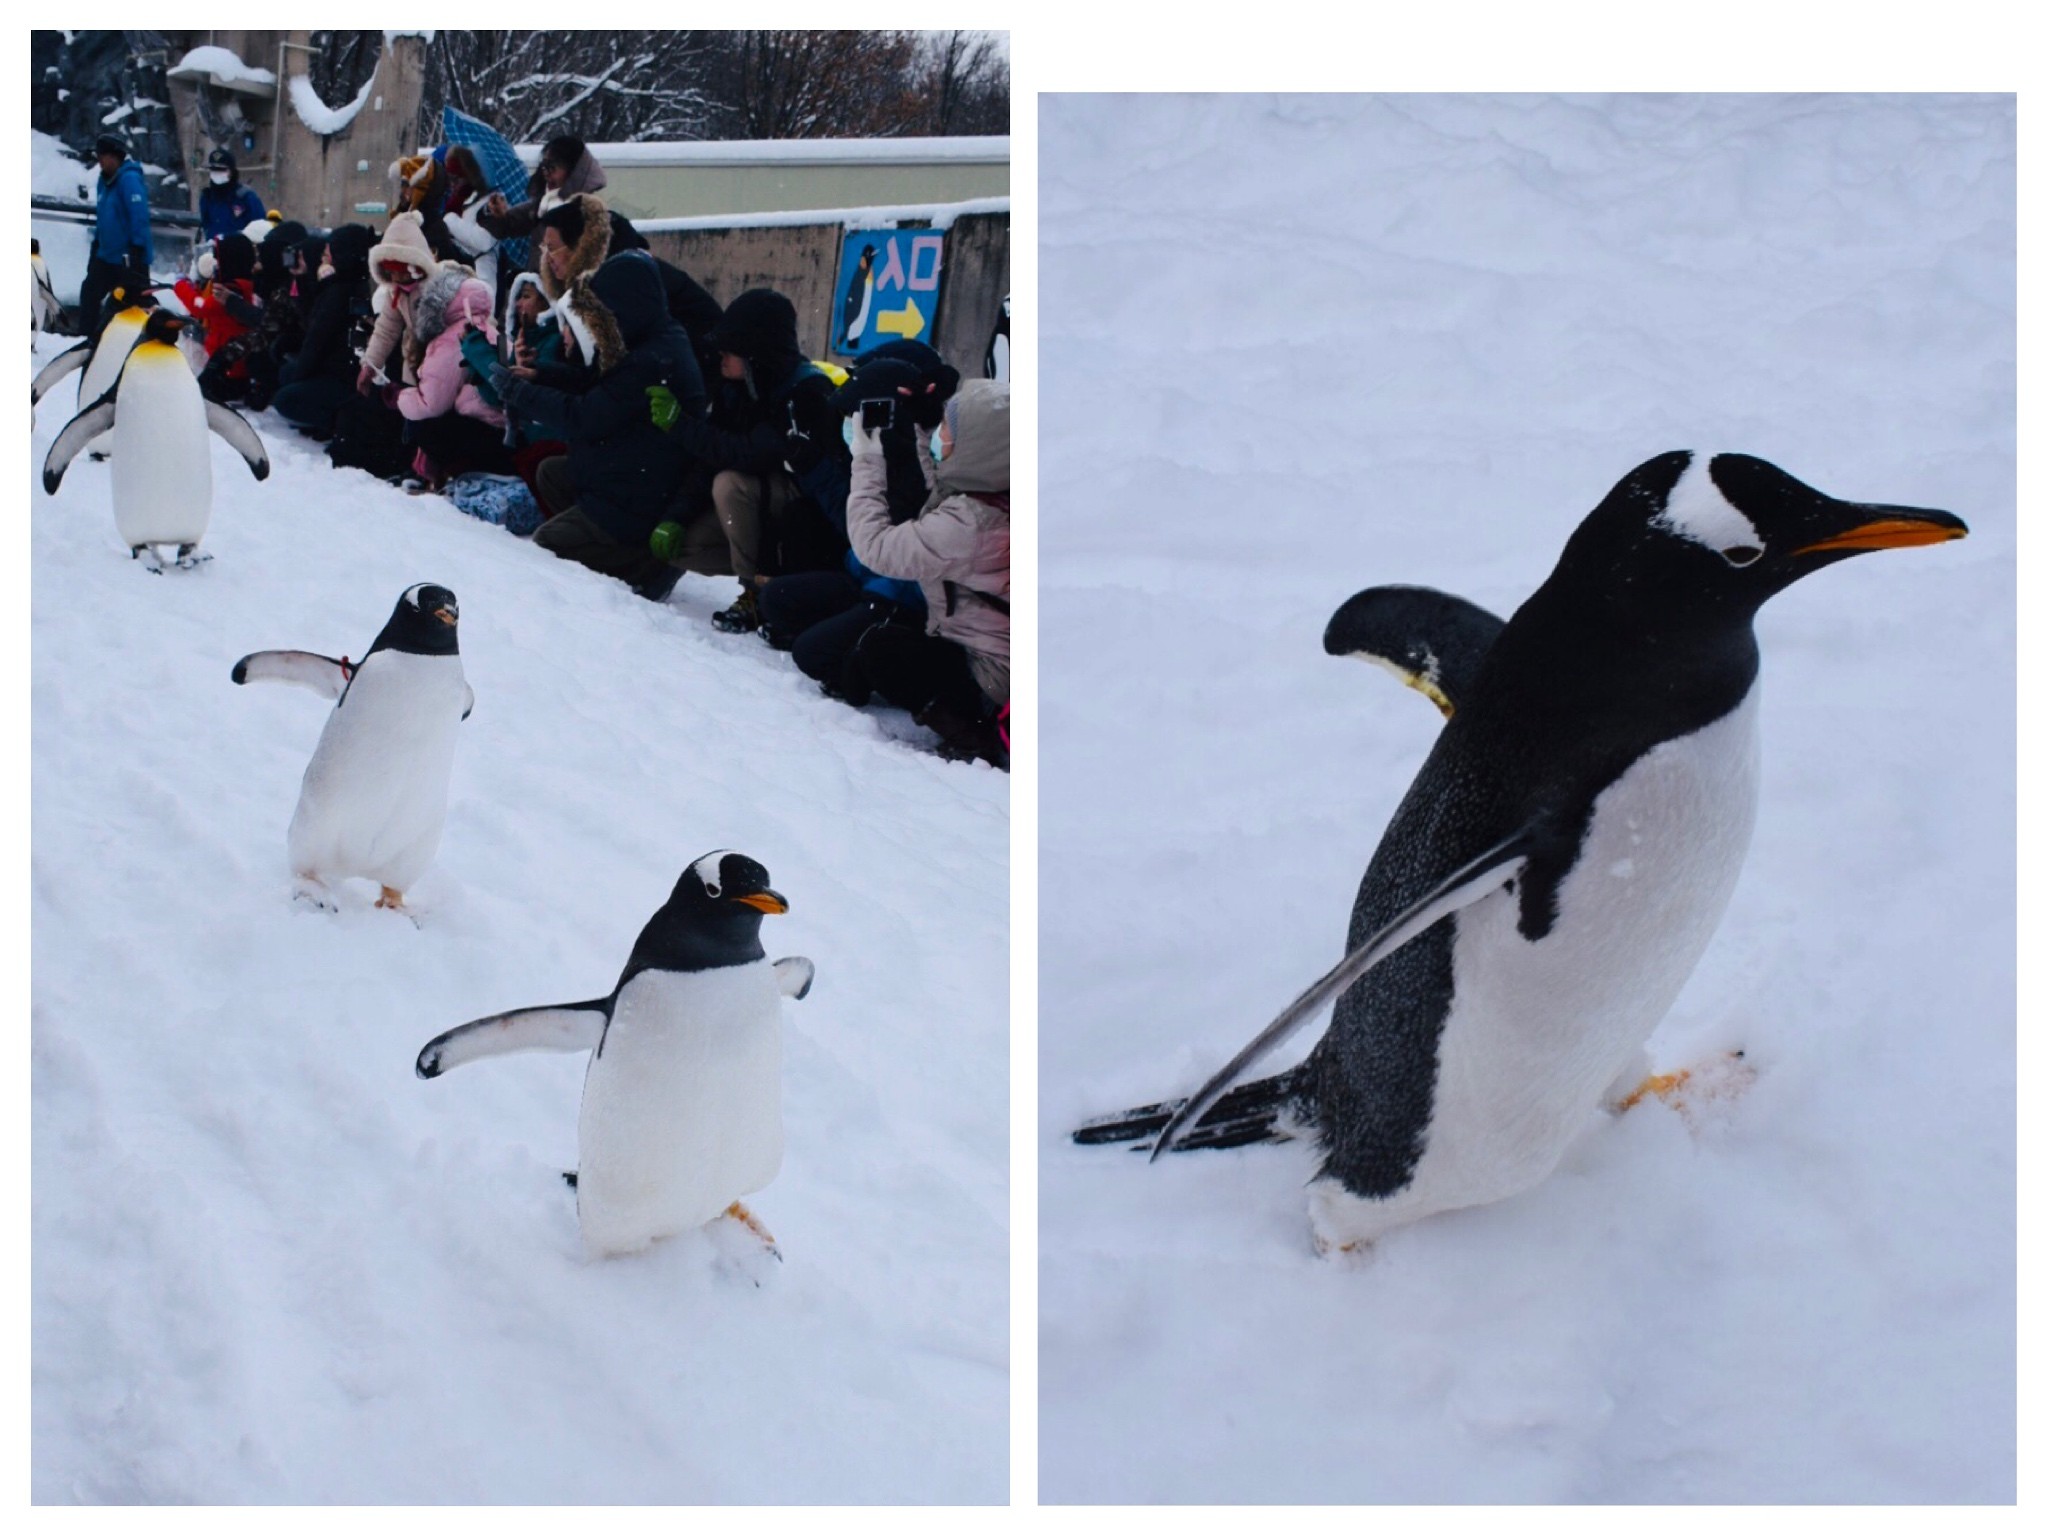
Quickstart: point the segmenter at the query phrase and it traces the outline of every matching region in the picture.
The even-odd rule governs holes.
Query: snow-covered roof
[[[824,164],[828,165],[921,163],[938,162],[1005,164],[1010,160],[1010,140],[1008,135],[858,139],[676,141],[588,144],[589,150],[602,165]],[[515,147],[522,161],[530,167],[537,165],[542,146],[530,144]]]
[[[787,210],[740,214],[720,214],[631,220],[634,228],[643,232],[660,232],[798,226],[838,223],[849,229],[893,227],[906,220],[928,220],[932,229],[947,229],[962,216],[1010,212],[1010,200],[1007,195],[948,203],[817,210]]]
[[[215,86],[253,94],[270,94],[276,86],[276,75],[271,71],[247,65],[230,49],[215,45],[202,45],[191,50],[165,72],[169,78],[203,78]]]
[[[377,76],[375,70],[352,100],[339,108],[329,106],[320,98],[309,77],[303,74],[293,75],[288,80],[288,98],[294,114],[314,133],[324,136],[336,133],[347,127],[369,98]]]

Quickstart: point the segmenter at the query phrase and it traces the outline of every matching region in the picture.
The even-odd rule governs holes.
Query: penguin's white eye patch
[[[1722,557],[1730,564],[1737,567],[1747,567],[1762,558],[1763,550],[1753,545],[1737,544],[1720,550]]]
[[[1696,454],[1670,491],[1662,510],[1649,520],[1652,527],[1707,548],[1738,566],[1752,563],[1762,555],[1763,541],[1751,520],[1729,502],[1712,479],[1709,469],[1710,456]]]
[[[723,859],[728,850],[718,850],[702,857],[691,866],[691,870],[709,896],[715,899],[720,895],[722,888],[720,877]]]

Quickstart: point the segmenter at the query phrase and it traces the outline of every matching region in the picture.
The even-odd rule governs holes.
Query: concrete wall
[[[826,359],[837,271],[845,229],[842,221],[833,223],[725,229],[651,232],[646,235],[653,253],[688,272],[723,305],[753,287],[771,287],[789,297],[797,310],[800,343],[808,357]],[[1009,220],[1007,214],[960,216],[947,233],[940,309],[933,324],[934,347],[966,377],[980,377],[984,350],[1009,284]]]
[[[420,38],[393,38],[383,47],[368,101],[345,129],[324,139],[302,123],[286,99],[289,77],[304,72],[306,56],[280,44],[306,44],[306,31],[219,30],[182,36],[228,48],[247,65],[280,73],[278,95],[270,102],[240,97],[243,112],[259,119],[254,153],[239,142],[225,145],[237,158],[243,180],[271,206],[309,226],[328,227],[344,222],[385,223],[388,213],[390,164],[422,142],[418,114],[424,75],[424,46]],[[205,157],[215,145],[206,135],[195,86],[172,81],[173,99],[196,210],[198,190],[206,184]]]
[[[955,159],[893,163],[765,163],[659,164],[606,159],[601,145],[595,150],[609,180],[603,195],[611,206],[632,219],[958,202],[1009,194],[1008,161],[982,162]]]

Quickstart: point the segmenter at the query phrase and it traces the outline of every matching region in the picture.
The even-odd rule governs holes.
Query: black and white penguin
[[[31,331],[47,331],[53,329],[62,320],[64,308],[57,296],[38,240],[31,238]],[[35,397],[32,387],[32,405]]]
[[[160,310],[151,312],[110,388],[64,427],[49,451],[43,477],[46,492],[55,494],[73,457],[103,434],[113,434],[112,499],[118,534],[135,559],[149,553],[151,570],[161,570],[154,553],[155,545],[174,545],[180,566],[196,564],[195,550],[211,519],[212,473],[209,433],[217,433],[242,456],[259,482],[268,477],[270,463],[260,438],[244,418],[225,405],[205,400],[176,339],[182,323],[178,316]]]
[[[40,370],[31,384],[32,409],[64,378],[78,371],[80,378],[76,410],[84,411],[112,388],[130,351],[141,340],[145,324],[156,307],[154,296],[145,291],[130,300],[123,295],[110,299],[109,303],[117,306],[96,335],[89,335],[54,358]],[[91,317],[80,317],[90,327]]]
[[[598,1256],[628,1253],[725,1216],[746,1226],[773,1252],[773,1239],[740,1201],[774,1180],[783,1158],[780,997],[804,998],[815,972],[810,960],[794,957],[768,964],[760,937],[761,918],[789,910],[759,862],[722,849],[701,857],[684,871],[668,900],[645,924],[611,993],[589,1001],[517,1010],[474,1020],[433,1039],[418,1053],[416,1075],[429,1079],[479,1057],[521,1050],[590,1051],[579,1118],[579,1167],[575,1179],[580,1227],[587,1247]]]
[[[870,245],[863,248],[842,299],[842,333],[839,350],[846,353],[857,351],[866,331],[873,300],[875,247]]]
[[[458,605],[454,593],[436,584],[408,587],[362,660],[354,663],[304,651],[263,651],[240,658],[230,673],[235,684],[268,680],[297,684],[336,701],[306,771],[287,841],[296,898],[332,910],[331,883],[350,876],[376,880],[382,888],[376,906],[403,910],[403,895],[432,862],[443,831],[457,726],[470,715],[475,697],[464,676],[457,640]]]
[[[1504,625],[1465,601],[1417,588],[1377,588],[1350,599],[1331,621],[1325,648],[1385,664],[1437,700],[1449,718],[1366,870],[1351,916],[1346,955],[1191,1098],[1106,1117],[1075,1132],[1077,1142],[1141,1141],[1159,1152],[1314,1137],[1322,1155],[1309,1199],[1318,1248],[1353,1248],[1418,1217],[1507,1198],[1547,1177],[1595,1106],[1619,1106],[1646,1069],[1645,1043],[1704,950],[1730,897],[1753,827],[1757,794],[1755,613],[1765,600],[1811,572],[1862,551],[1949,541],[1968,530],[1949,512],[1837,501],[1753,456],[1675,452],[1647,461],[1623,479],[1573,533],[1552,575]],[[1333,1024],[1301,1066],[1233,1089],[1232,1084],[1335,997]]]

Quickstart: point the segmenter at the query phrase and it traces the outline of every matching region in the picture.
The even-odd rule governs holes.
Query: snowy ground
[[[32,489],[33,1497],[40,1502],[998,1502],[1007,1490],[1007,779],[912,749],[908,720],[837,707],[759,641],[711,630],[730,583],[688,579],[664,608],[450,509],[329,466],[309,443],[260,416],[275,468],[263,485],[217,440],[211,565],[155,578],[125,558],[109,509],[109,467],[77,460],[55,499]],[[761,859],[792,908],[763,927],[770,953],[811,955],[819,975],[809,999],[785,1005],[787,1154],[781,1178],[751,1201],[787,1257],[758,1287],[702,1235],[609,1263],[583,1258],[569,1191],[583,1057],[508,1056],[421,1083],[411,1062],[429,1036],[476,1014],[609,991],[635,935],[689,860],[725,846]],[[283,836],[328,705],[294,688],[231,685],[235,657],[274,646],[361,656],[403,588],[424,579],[454,588],[475,712],[462,729],[442,854],[413,893],[422,926],[373,909],[364,887],[331,917],[289,904]],[[38,413],[31,473],[75,405],[69,382]]]
[[[1041,103],[1043,446],[1041,917],[1041,1496],[1061,1501],[2000,1501],[2014,1498],[2014,107],[2010,98],[1044,98]],[[1792,589],[1762,612],[1764,800],[1729,918],[1651,1048],[1662,1066],[1741,1045],[1761,1072],[1749,1094],[1693,1129],[1661,1105],[1593,1125],[1549,1182],[1519,1199],[1395,1232],[1361,1265],[1313,1258],[1303,1203],[1313,1157],[1301,1145],[1166,1160],[1067,1144],[1082,1117],[1193,1088],[1339,953],[1357,877],[1439,723],[1432,708],[1379,672],[1323,656],[1321,626],[1352,590],[1386,581],[1438,584],[1506,614],[1543,578],[1575,523],[1635,463],[1672,447],[1745,449],[1838,496],[1952,508],[1972,524],[1965,543],[1868,555]]]

